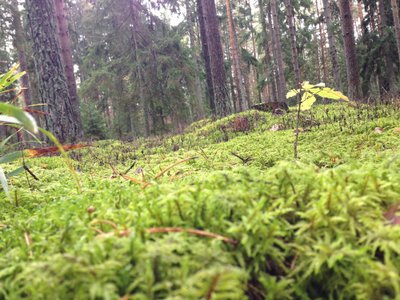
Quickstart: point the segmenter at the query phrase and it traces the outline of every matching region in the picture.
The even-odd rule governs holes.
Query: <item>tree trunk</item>
[[[218,116],[225,116],[231,113],[231,108],[226,82],[226,75],[221,41],[215,4],[214,0],[202,0],[202,6],[208,45],[209,60],[210,62],[213,86],[213,90],[215,105],[215,114]]]
[[[330,5],[329,0],[323,0],[325,22],[327,26],[328,39],[330,56],[331,58],[333,75],[335,83],[335,88],[340,91],[342,91],[342,84],[340,74],[340,70],[338,60],[337,50],[336,43],[336,39],[332,31],[332,22],[331,9]]]
[[[35,62],[35,68],[38,75],[39,92],[42,103],[46,104],[45,108],[48,114],[46,116],[46,126],[62,143],[69,142],[74,142],[80,137],[81,131],[78,122],[75,118],[74,108],[69,95],[66,77],[64,71],[59,43],[55,17],[55,12],[53,0],[27,0],[26,4],[28,15],[28,19],[33,45],[33,54]]]
[[[244,111],[242,110],[248,109],[246,102],[243,85],[243,79],[240,67],[240,63],[238,51],[238,47],[237,38],[235,32],[235,27],[232,15],[230,0],[226,0],[225,2],[228,19],[229,38],[231,50],[234,79],[236,87],[237,101],[236,106],[237,112]]]
[[[61,55],[62,59],[67,82],[69,95],[73,110],[74,115],[74,119],[76,123],[78,137],[81,138],[83,135],[82,123],[80,114],[80,110],[79,99],[77,94],[77,90],[75,77],[74,72],[74,66],[72,54],[70,36],[68,27],[68,23],[65,10],[65,5],[64,0],[54,0],[57,23],[58,32],[60,45],[61,49]]]
[[[276,90],[274,81],[273,70],[273,64],[270,51],[270,45],[268,39],[269,39],[267,29],[265,10],[262,0],[258,0],[260,17],[260,21],[262,30],[264,52],[265,52],[263,63],[263,67],[266,73],[266,79],[268,83],[268,93],[269,101],[272,102],[276,101]]]
[[[278,97],[277,102],[281,102],[286,103],[286,80],[284,72],[284,68],[283,53],[282,46],[280,38],[280,28],[277,9],[277,0],[271,0],[270,11],[272,18],[271,20],[273,41],[275,48],[275,59],[277,67],[278,77]]]
[[[194,77],[195,93],[196,100],[195,98],[196,107],[195,118],[196,120],[204,118],[205,114],[203,105],[204,101],[204,97],[203,93],[200,79],[199,74],[199,70],[196,66]],[[192,58],[196,65],[197,66],[198,60],[199,62],[198,55],[196,48],[196,45],[194,29],[193,12],[191,8],[189,0],[185,0],[188,28]]]
[[[325,46],[326,42],[325,35],[322,24],[320,21],[318,25],[319,26],[320,40],[321,55],[321,59],[323,71],[323,78],[324,82],[327,82],[328,80],[328,76],[326,60],[325,51]],[[318,17],[320,14],[318,2],[318,0],[315,1],[317,13]]]
[[[399,10],[397,0],[391,0],[391,4],[393,17],[394,23],[395,34],[396,38],[397,48],[399,59],[399,63],[400,61],[400,29]]]
[[[17,51],[18,55],[18,58],[20,66],[20,71],[28,71],[25,45],[26,41],[26,35],[23,29],[21,21],[21,17],[20,12],[18,8],[18,0],[13,0],[11,5],[11,9],[13,22],[13,27],[15,31],[15,35],[13,41],[13,45]],[[23,92],[22,93],[23,99],[25,106],[31,106],[32,102],[29,84],[29,76],[27,72],[25,75],[20,78],[20,84]]]
[[[387,28],[388,24],[386,12],[386,6],[384,0],[379,0],[378,3],[379,7],[380,19],[379,26],[381,38],[384,40],[383,48],[383,52],[386,66],[385,71],[383,75],[384,83],[384,89],[385,89],[384,93],[388,92],[393,91],[394,87],[395,79],[393,64],[393,61],[391,57],[391,53],[390,44],[388,39]]]
[[[348,0],[339,0],[339,5],[341,20],[341,24],[343,37],[345,53],[347,74],[348,88],[348,93],[349,97],[353,100],[360,100],[361,96],[360,91],[360,85],[358,65],[356,54],[354,32],[353,19],[350,8],[350,4]]]
[[[297,47],[297,43],[296,30],[294,22],[294,17],[293,8],[291,0],[284,0],[287,12],[287,19],[289,28],[290,38],[292,56],[292,60],[295,77],[295,87],[300,89],[301,85],[301,78],[299,62]]]
[[[212,114],[215,115],[216,112],[214,94],[214,90],[212,78],[210,58],[209,49],[209,44],[206,31],[206,21],[205,16],[203,10],[203,5],[202,0],[197,0],[197,5],[198,17],[202,47],[202,54],[204,61],[206,74],[207,90],[207,94],[209,102],[209,106]]]

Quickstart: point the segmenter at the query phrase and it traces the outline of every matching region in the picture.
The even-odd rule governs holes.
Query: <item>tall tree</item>
[[[56,16],[59,39],[61,51],[61,56],[63,64],[68,86],[68,91],[72,105],[74,115],[74,119],[76,123],[77,131],[78,138],[83,136],[82,122],[81,121],[79,100],[77,92],[76,82],[74,72],[74,67],[69,30],[65,4],[63,0],[54,0],[55,12]]]
[[[188,30],[189,36],[190,44],[192,59],[196,66],[195,69],[194,79],[195,101],[195,120],[204,118],[204,95],[200,79],[200,70],[198,67],[199,57],[196,45],[196,39],[194,29],[195,25],[194,18],[194,10],[189,0],[185,0],[186,16]]]
[[[275,0],[270,0],[270,21],[271,25],[274,48],[274,56],[277,68],[278,85],[277,90],[278,97],[277,102],[281,102],[286,103],[286,80],[284,72],[284,67],[283,52],[281,40],[280,25],[278,16],[277,1]]]
[[[325,53],[325,49],[326,39],[324,30],[322,22],[320,22],[318,23],[320,38],[319,40],[320,44],[321,54],[321,58],[323,73],[323,79],[326,83],[328,79],[328,77],[327,66]],[[316,11],[318,16],[320,15],[319,4],[319,0],[317,0],[315,1]]]
[[[349,0],[339,0],[339,6],[341,21],[341,25],[344,44],[346,63],[347,74],[348,88],[348,93],[349,97],[353,100],[360,100],[361,95],[360,90],[360,84],[358,67],[358,63],[356,53],[354,31],[354,24],[350,6]]]
[[[399,13],[399,9],[398,5],[397,0],[391,0],[391,5],[393,17],[395,33],[396,37],[397,50],[399,59],[399,63],[400,61],[400,26]]]
[[[262,45],[264,56],[263,63],[261,64],[263,69],[266,73],[266,79],[268,87],[268,96],[271,102],[275,102],[277,98],[276,91],[276,86],[275,82],[273,60],[271,56],[270,38],[268,34],[266,21],[265,6],[262,0],[258,0],[259,8],[259,19],[261,24],[262,34]]]
[[[80,130],[78,122],[75,118],[74,108],[69,95],[66,77],[64,71],[58,37],[55,14],[54,4],[53,0],[27,0],[26,5],[31,37],[33,44],[33,54],[35,62],[35,67],[38,77],[39,92],[42,103],[46,104],[45,108],[47,112],[46,119],[47,128],[52,131],[61,142],[74,142],[80,137]]]
[[[336,39],[333,33],[333,26],[331,13],[331,9],[329,0],[323,0],[324,12],[324,16],[325,22],[327,26],[328,41],[329,45],[329,50],[331,59],[332,67],[332,71],[335,83],[335,88],[338,90],[342,90],[342,86],[340,74],[340,70],[338,60],[337,48],[336,43]]]
[[[226,73],[224,64],[224,60],[220,35],[218,20],[216,12],[215,0],[201,0],[205,27],[205,32],[208,44],[208,52],[211,70],[215,108],[215,114],[218,116],[225,116],[231,113],[231,104],[230,104],[228,92],[226,84]]]
[[[297,44],[296,29],[294,21],[294,15],[292,1],[290,0],[284,0],[285,6],[286,6],[287,18],[289,28],[290,40],[292,57],[292,61],[295,77],[295,86],[299,88],[301,85],[301,78],[299,60],[297,48]]]
[[[197,8],[199,25],[201,41],[202,49],[202,54],[204,62],[205,70],[206,74],[207,90],[207,95],[211,112],[215,114],[216,110],[215,106],[214,91],[212,75],[210,58],[209,49],[209,41],[207,36],[206,23],[206,17],[203,8],[203,0],[197,0]]]
[[[234,21],[232,15],[231,0],[225,0],[225,4],[227,13],[228,21],[228,26],[229,36],[231,51],[232,60],[234,75],[234,79],[236,87],[236,101],[237,99],[236,108],[237,112],[243,111],[248,108],[247,106],[247,102],[245,99],[245,91],[243,85],[243,81],[242,74],[240,66],[240,60],[238,50],[238,45],[235,27]]]
[[[386,0],[378,0],[380,18],[379,21],[379,27],[380,35],[383,41],[383,46],[382,44],[384,58],[385,62],[385,71],[382,77],[383,81],[384,81],[382,85],[385,90],[384,92],[391,91],[394,89],[395,75],[394,76],[393,60],[391,56],[390,42],[388,36],[388,22],[386,6]]]

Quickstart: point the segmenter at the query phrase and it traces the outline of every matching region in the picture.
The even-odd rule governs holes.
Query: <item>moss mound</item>
[[[269,113],[251,111],[216,121],[206,120],[194,124],[179,136],[126,143],[115,141],[100,141],[92,147],[73,152],[73,162],[81,187],[77,187],[76,182],[60,157],[29,159],[30,168],[41,181],[28,180],[22,175],[13,179],[14,199],[12,203],[1,194],[2,207],[0,211],[0,299],[271,299],[400,299],[400,226],[395,226],[397,206],[400,202],[399,112],[389,107],[344,110],[338,105],[318,107],[302,119],[298,162],[293,161],[293,115],[273,116]],[[279,131],[270,131],[278,123]]]

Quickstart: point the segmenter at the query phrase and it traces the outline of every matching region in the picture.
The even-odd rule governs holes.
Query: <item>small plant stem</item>
[[[300,92],[297,96],[298,106],[297,110],[296,127],[295,139],[294,146],[294,160],[297,160],[298,156],[298,149],[299,131],[300,116],[301,108],[301,104],[302,94],[301,89],[299,86]]]

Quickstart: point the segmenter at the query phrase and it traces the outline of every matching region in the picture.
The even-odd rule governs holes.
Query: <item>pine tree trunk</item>
[[[69,142],[75,142],[79,137],[81,132],[75,116],[73,104],[70,99],[68,89],[67,82],[63,66],[56,24],[55,12],[53,0],[27,0],[26,5],[30,30],[33,43],[33,54],[35,62],[35,67],[38,77],[39,92],[42,103],[46,104],[45,108],[48,114],[46,116],[46,126],[62,143]]]
[[[384,89],[383,94],[388,92],[393,91],[394,87],[395,77],[393,63],[393,61],[391,57],[391,53],[390,44],[388,40],[387,28],[388,24],[386,12],[386,6],[384,0],[379,0],[378,3],[379,6],[380,20],[379,26],[381,38],[384,40],[383,48],[383,52],[386,66],[385,71],[383,76],[384,80]]]
[[[26,35],[23,29],[21,21],[21,16],[20,12],[18,8],[18,0],[13,0],[11,5],[12,21],[15,34],[13,41],[13,45],[17,51],[18,55],[18,58],[20,66],[20,71],[28,71],[25,45],[26,41]],[[29,83],[29,76],[27,72],[25,75],[21,77],[20,81],[21,87],[23,92],[22,93],[23,99],[25,106],[31,106],[32,102]]]
[[[80,110],[79,99],[77,94],[77,90],[75,77],[74,72],[74,66],[72,54],[70,37],[67,18],[66,16],[64,0],[54,0],[57,23],[58,32],[60,45],[61,49],[61,55],[62,59],[67,82],[70,99],[73,108],[74,118],[78,132],[78,136],[80,139],[83,135],[82,123],[80,114]]]
[[[238,45],[236,36],[235,31],[235,27],[232,15],[230,0],[225,0],[225,4],[228,18],[228,24],[229,36],[231,51],[234,79],[236,87],[237,102],[236,105],[236,112],[239,112],[248,109],[245,98],[244,99],[245,94],[242,80],[243,80],[241,71],[240,66],[240,62],[238,52]]]
[[[202,0],[202,5],[206,31],[206,37],[207,35],[209,57],[212,77],[215,106],[215,112],[217,116],[225,116],[231,114],[231,108],[226,82],[226,75],[221,41],[218,21],[215,4],[214,0]]]
[[[301,86],[301,76],[299,62],[297,47],[297,43],[296,30],[294,22],[294,17],[293,8],[291,0],[284,0],[285,6],[286,6],[287,16],[287,20],[289,28],[290,39],[292,56],[292,60],[295,77],[295,86],[298,88],[302,87]]]
[[[332,25],[333,27],[332,21],[331,10],[329,0],[323,0],[325,22],[327,26],[329,49],[332,65],[332,70],[335,83],[335,88],[340,91],[342,91],[342,84],[340,74],[340,70],[338,60],[337,50],[336,43],[336,39],[332,31]]]
[[[207,88],[207,94],[209,102],[209,106],[212,114],[215,115],[216,113],[214,94],[214,90],[211,70],[211,66],[209,50],[209,43],[207,35],[206,26],[206,19],[203,8],[203,0],[197,0],[197,7],[198,17],[202,47],[202,55],[204,60],[206,76]]]
[[[195,100],[196,105],[195,114],[195,118],[196,120],[204,118],[205,114],[203,105],[204,101],[204,97],[203,93],[200,79],[199,75],[200,71],[199,71],[198,67],[196,67],[194,76],[195,94],[196,99]],[[198,60],[199,62],[196,46],[193,17],[193,12],[191,8],[189,0],[185,0],[186,12],[187,17],[188,29],[192,58],[197,66]]]
[[[319,25],[320,41],[319,39],[321,51],[321,59],[323,71],[323,81],[326,82],[328,81],[328,76],[326,59],[325,52],[325,46],[326,42],[325,35],[321,22],[319,22],[318,27]],[[318,2],[318,0],[315,1],[317,13],[318,17],[320,14]]]
[[[392,14],[393,14],[394,26],[396,38],[397,48],[399,59],[399,63],[400,61],[400,29],[399,10],[397,0],[391,0]]]
[[[280,28],[277,9],[277,0],[271,0],[271,7],[270,5],[271,10],[270,10],[272,17],[272,26],[273,32],[272,32],[274,47],[275,45],[275,52],[276,56],[275,58],[277,66],[278,78],[279,79],[278,84],[278,97],[277,102],[281,102],[286,103],[286,81],[284,72],[284,68],[283,53],[282,46],[280,38]]]
[[[265,52],[263,63],[263,67],[266,73],[266,79],[268,82],[268,93],[269,101],[272,102],[276,101],[276,92],[275,85],[273,81],[274,78],[273,73],[272,59],[271,57],[269,39],[267,31],[266,17],[262,0],[258,0],[259,8],[260,20],[262,31],[264,52]]]
[[[348,88],[348,93],[349,97],[353,100],[360,100],[361,96],[360,91],[360,83],[358,65],[355,46],[354,27],[353,18],[351,13],[349,1],[347,0],[338,0],[339,4],[341,20],[341,24],[343,37],[345,53],[347,74]]]

